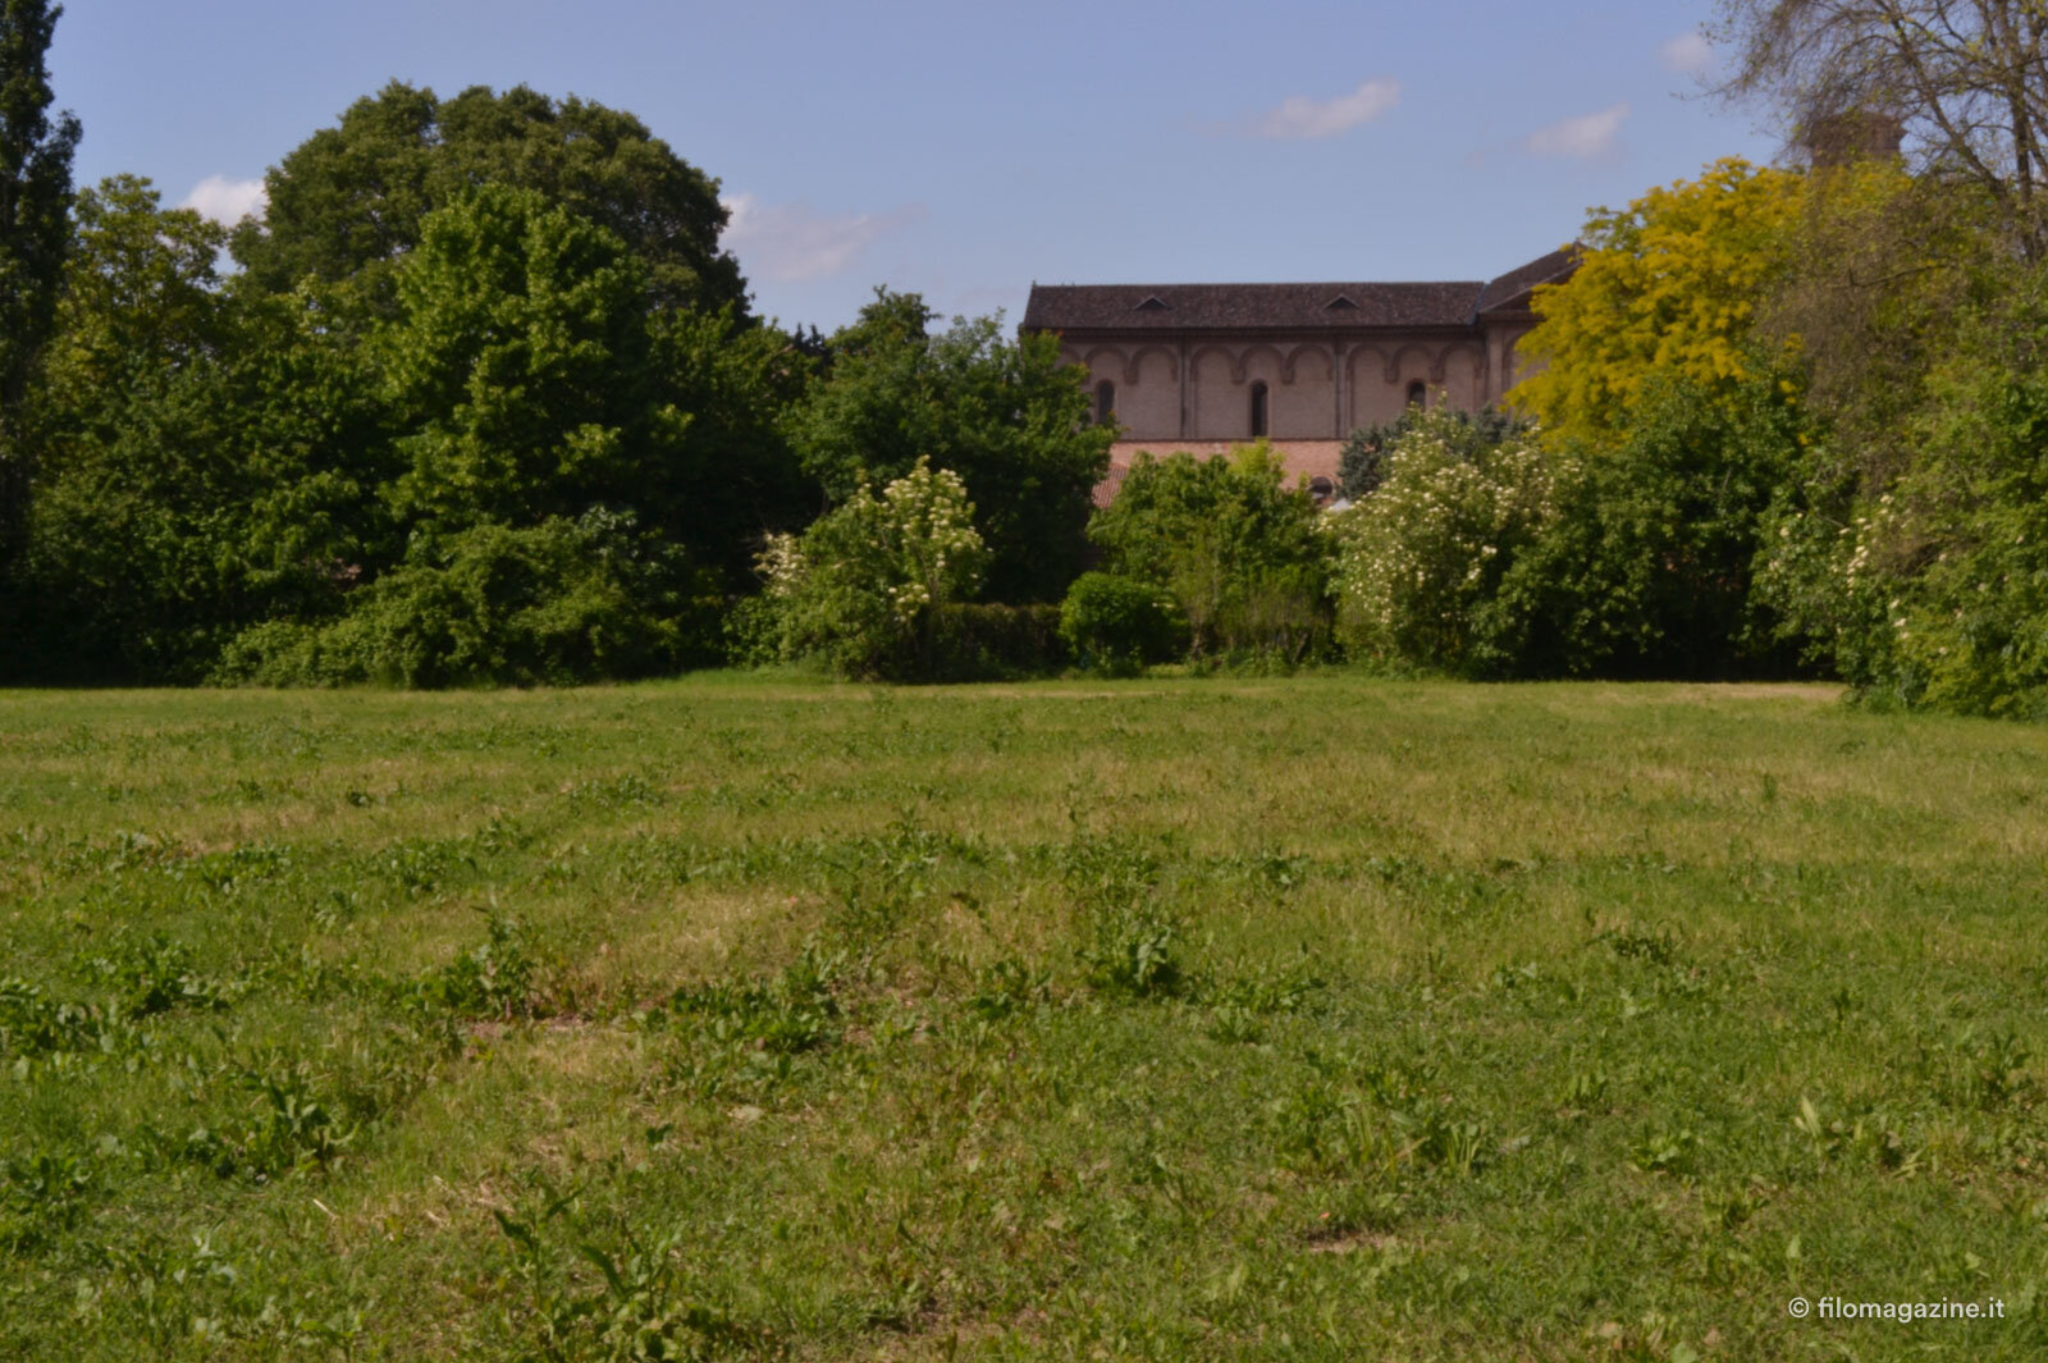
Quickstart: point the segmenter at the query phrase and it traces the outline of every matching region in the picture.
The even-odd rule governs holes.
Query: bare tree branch
[[[2031,259],[2048,255],[2048,213],[2040,191],[2048,177],[2048,152],[2041,140],[2048,123],[2048,0],[1724,0],[1709,34],[1735,52],[1733,72],[1717,91],[1730,100],[1759,101],[1777,109],[1792,136],[1807,142],[1829,121],[1847,116],[1888,116],[1900,120],[1920,169],[1961,177],[1993,196],[2016,247]]]

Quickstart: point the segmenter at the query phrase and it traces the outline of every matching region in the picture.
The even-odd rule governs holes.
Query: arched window
[[[1407,392],[1407,404],[1412,407],[1427,407],[1427,387],[1424,381],[1416,380],[1409,384]]]
[[[1253,438],[1265,437],[1268,433],[1268,387],[1263,381],[1253,382],[1250,391],[1250,433]]]
[[[1102,380],[1096,386],[1096,405],[1095,418],[1098,425],[1109,425],[1114,417],[1116,391],[1114,381]]]

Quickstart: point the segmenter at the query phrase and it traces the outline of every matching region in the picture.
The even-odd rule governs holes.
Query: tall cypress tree
[[[23,411],[41,350],[53,327],[69,230],[72,159],[81,132],[77,119],[67,112],[53,118],[46,56],[62,7],[47,0],[0,0],[0,554],[11,552],[26,508],[30,455],[23,428]]]

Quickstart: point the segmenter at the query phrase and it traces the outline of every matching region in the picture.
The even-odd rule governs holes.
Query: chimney
[[[1890,159],[1899,156],[1904,134],[1903,122],[1892,115],[1861,111],[1819,116],[1806,125],[1804,140],[1814,169],[1838,168],[1862,159]]]

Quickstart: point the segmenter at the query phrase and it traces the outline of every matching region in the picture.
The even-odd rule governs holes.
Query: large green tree
[[[324,324],[329,312],[312,292],[255,300],[222,289],[216,268],[224,231],[188,210],[164,209],[149,182],[123,176],[81,193],[61,304],[33,409],[41,459],[18,567],[22,623],[33,646],[8,661],[30,676],[78,680],[188,680],[204,674],[221,643],[255,620],[332,614],[351,584],[392,554],[393,527],[374,490],[391,476],[388,441],[360,351]]]
[[[332,282],[364,275],[372,299],[388,308],[394,263],[419,243],[427,216],[484,183],[527,188],[616,234],[646,267],[645,285],[661,304],[744,308],[745,288],[736,260],[718,247],[727,216],[718,198],[716,181],[685,161],[633,115],[573,97],[561,102],[522,86],[499,93],[475,86],[445,101],[429,89],[393,82],[377,95],[358,100],[335,127],[317,132],[268,173],[266,214],[239,229],[232,247],[251,284],[270,292],[286,291],[308,276]]]
[[[69,228],[72,158],[81,132],[71,114],[50,115],[54,96],[48,76],[46,56],[62,7],[43,0],[0,0],[0,556],[7,552],[24,511],[30,460],[21,421],[40,351],[53,325]]]
[[[491,184],[428,217],[420,246],[399,272],[400,319],[380,333],[378,344],[408,469],[386,492],[403,522],[451,531],[486,521],[523,526],[551,516],[575,517],[598,505],[632,510],[644,524],[719,565],[739,561],[745,543],[787,523],[774,504],[793,499],[794,469],[772,421],[805,368],[777,333],[738,323],[729,312],[648,310],[646,264],[617,234],[532,191]]]
[[[864,484],[902,477],[923,457],[963,478],[992,557],[987,594],[1000,601],[1056,601],[1079,571],[1093,487],[1106,475],[1113,428],[1092,423],[1081,370],[1060,363],[1056,338],[1037,334],[1005,339],[999,318],[957,319],[949,330],[930,335],[931,312],[918,295],[880,292],[855,323],[832,337],[830,374],[792,412],[789,431],[806,470],[834,501],[844,501]]]

